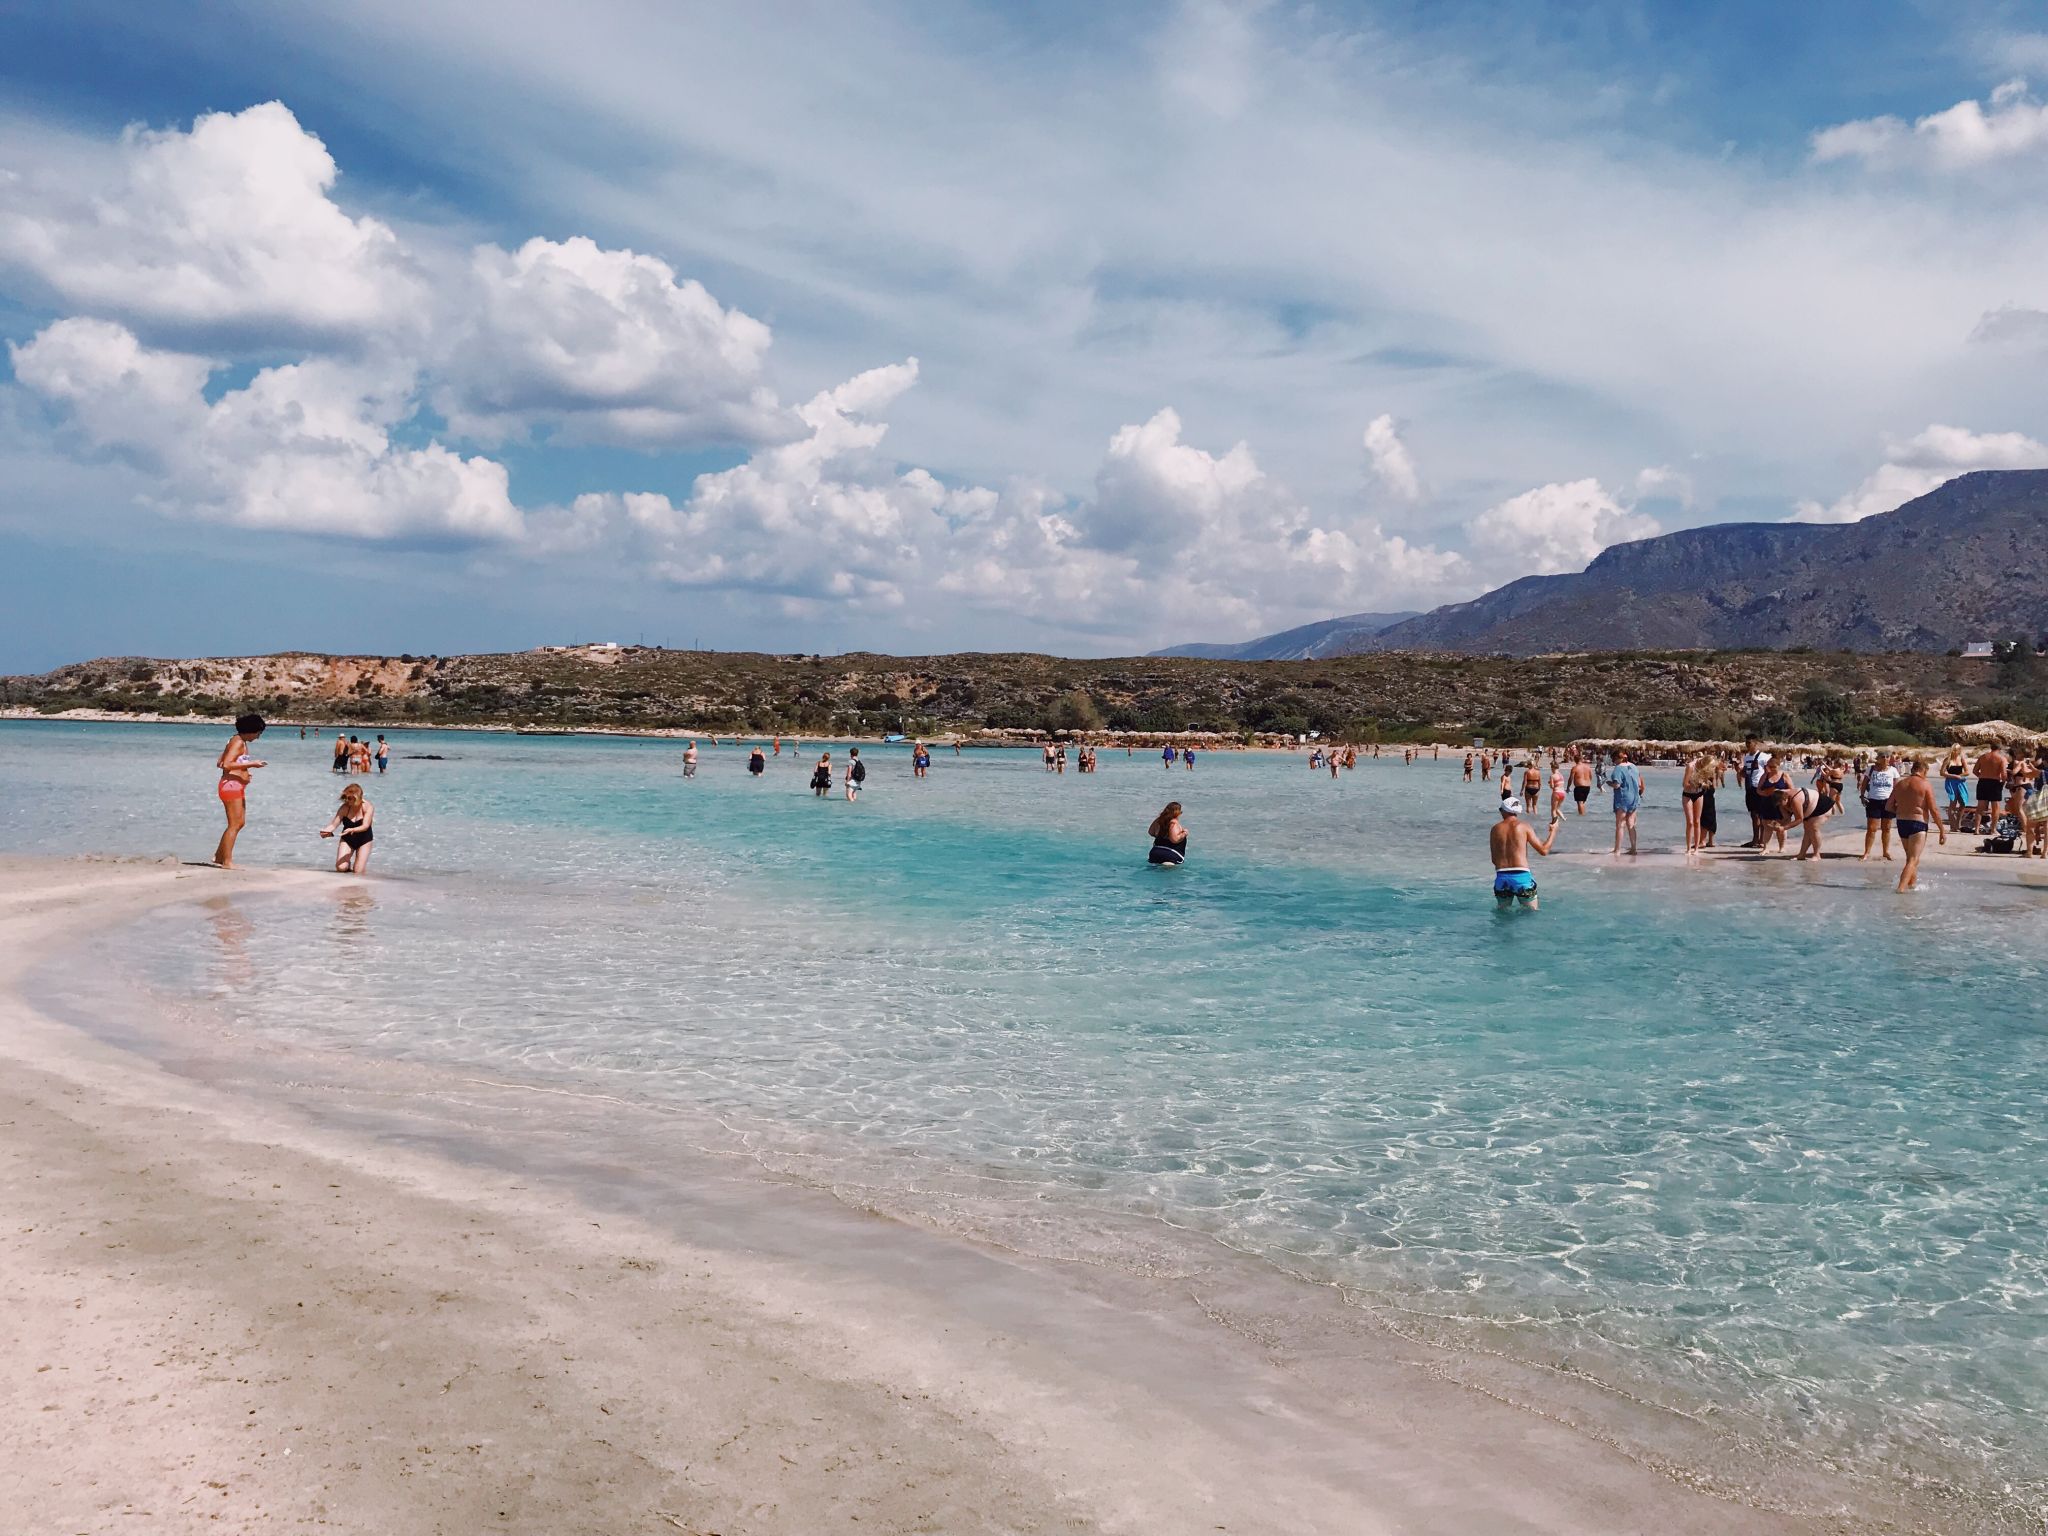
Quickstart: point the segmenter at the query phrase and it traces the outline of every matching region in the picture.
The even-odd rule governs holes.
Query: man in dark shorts
[[[1577,808],[1577,814],[1583,816],[1594,785],[1594,771],[1592,765],[1583,758],[1575,755],[1572,766],[1570,779],[1573,799]]]
[[[1988,835],[1995,834],[1999,815],[2004,803],[2009,764],[2001,750],[1995,745],[1985,751],[1975,762],[1974,771],[1977,779],[1976,800],[1978,811],[1978,830]]]

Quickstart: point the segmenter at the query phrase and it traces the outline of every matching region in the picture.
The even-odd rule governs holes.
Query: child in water
[[[374,839],[373,806],[366,800],[361,784],[351,783],[343,788],[336,814],[319,834],[322,838],[339,837],[335,866],[336,872],[366,874],[370,853],[370,846]]]

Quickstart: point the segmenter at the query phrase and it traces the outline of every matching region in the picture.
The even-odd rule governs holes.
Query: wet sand
[[[1232,1325],[1228,1283],[1145,1284],[1083,1265],[1051,1265],[849,1207],[818,1192],[707,1170],[689,1199],[593,1202],[504,1158],[435,1156],[428,1136],[375,1135],[369,1115],[318,1114],[80,1031],[32,1007],[20,982],[73,938],[162,904],[246,891],[327,900],[334,877],[140,863],[0,859],[0,1317],[0,1508],[21,1532],[337,1529],[378,1533],[911,1532],[1745,1533],[1873,1529],[1867,1521],[1773,1514],[1710,1495],[1487,1385],[1456,1385],[1428,1352],[1385,1338],[1333,1365],[1304,1343]]]

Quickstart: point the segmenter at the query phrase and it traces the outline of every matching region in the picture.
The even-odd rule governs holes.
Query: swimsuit
[[[1573,798],[1580,805],[1587,803],[1593,786],[1586,784],[1574,784],[1573,789]]]
[[[1902,840],[1908,840],[1914,837],[1925,835],[1929,829],[1929,825],[1926,821],[1906,818],[1897,818],[1897,830]]]
[[[1504,900],[1511,898],[1524,900],[1532,898],[1537,894],[1537,885],[1532,872],[1526,869],[1502,869],[1496,871],[1493,884],[1493,892],[1497,898]]]
[[[1187,839],[1185,832],[1177,842],[1168,840],[1162,836],[1156,837],[1148,855],[1148,862],[1161,865],[1178,865],[1184,862]]]
[[[246,785],[244,781],[225,776],[218,782],[217,793],[223,801],[231,799],[240,799],[244,797]]]
[[[341,842],[353,852],[374,841],[374,829],[364,825],[366,818],[343,819],[342,826]]]

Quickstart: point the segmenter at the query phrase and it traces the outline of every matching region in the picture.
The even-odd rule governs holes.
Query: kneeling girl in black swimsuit
[[[1170,802],[1148,827],[1148,834],[1153,840],[1147,862],[1163,865],[1180,865],[1185,859],[1188,836],[1179,819],[1183,809],[1179,802]]]
[[[335,816],[319,835],[323,838],[338,837],[335,868],[337,872],[366,873],[374,836],[373,820],[374,810],[359,784],[351,783],[344,788]]]

